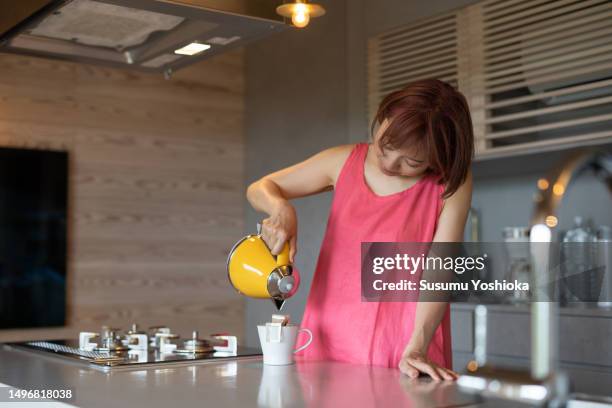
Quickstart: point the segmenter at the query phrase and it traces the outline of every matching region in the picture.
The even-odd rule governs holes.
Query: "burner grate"
[[[41,348],[49,350],[60,353],[73,354],[83,357],[96,360],[104,360],[109,358],[109,354],[83,350],[77,348],[54,343],[50,342],[42,341],[34,341],[26,343],[26,344],[33,347]]]

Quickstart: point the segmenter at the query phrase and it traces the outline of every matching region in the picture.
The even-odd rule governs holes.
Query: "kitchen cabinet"
[[[579,392],[607,395],[610,391],[602,384],[612,384],[612,311],[600,309],[584,309],[562,308],[560,312],[559,327],[559,355],[561,368],[568,372],[575,390]],[[524,368],[528,369],[530,360],[530,317],[529,310],[526,306],[492,305],[488,307],[487,334],[487,360],[489,364]],[[474,337],[474,304],[454,304],[451,309],[452,317],[453,363],[455,370],[462,371],[468,362],[473,359]]]

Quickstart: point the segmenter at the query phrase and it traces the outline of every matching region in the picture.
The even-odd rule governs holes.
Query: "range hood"
[[[259,39],[288,27],[283,21],[275,18],[274,10],[261,10],[247,9],[249,2],[252,7],[261,2],[229,0],[39,0],[0,0],[0,51],[47,57],[154,72],[162,72],[168,76],[179,68]]]

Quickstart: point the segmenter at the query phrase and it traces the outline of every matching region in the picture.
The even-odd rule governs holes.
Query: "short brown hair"
[[[411,139],[420,144],[426,149],[429,162],[428,171],[439,176],[440,183],[445,185],[444,198],[451,196],[465,181],[468,175],[474,153],[473,127],[468,105],[464,95],[447,83],[437,79],[423,79],[409,83],[403,88],[387,95],[380,104],[371,125],[372,135],[377,124],[381,124],[386,118],[390,122],[379,141],[379,146],[394,149],[399,148]]]

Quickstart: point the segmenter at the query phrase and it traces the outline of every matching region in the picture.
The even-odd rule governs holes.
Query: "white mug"
[[[283,326],[279,324],[268,324],[264,325],[257,325],[258,329],[259,337],[263,354],[263,360],[264,364],[275,365],[286,365],[293,364],[294,360],[294,354],[307,348],[311,343],[313,339],[312,331],[305,329],[300,329],[297,325],[291,324]],[[294,349],[297,337],[299,332],[303,332],[308,333],[309,337],[308,341],[301,347]]]

